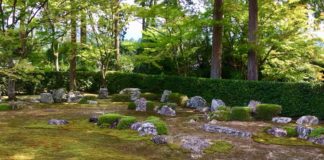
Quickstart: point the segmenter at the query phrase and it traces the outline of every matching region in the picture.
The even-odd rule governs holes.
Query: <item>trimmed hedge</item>
[[[282,111],[282,107],[280,105],[272,104],[260,104],[256,106],[256,111],[255,115],[256,119],[263,120],[272,120],[272,117],[278,116],[281,112]]]
[[[123,116],[123,115],[115,113],[108,113],[110,114],[105,114],[99,117],[98,120],[98,125],[106,125],[104,124],[112,125],[114,123],[119,121],[119,118],[120,120]]]
[[[149,122],[153,124],[154,124],[154,125],[156,128],[159,135],[164,135],[168,134],[168,131],[167,124],[158,117],[152,116],[148,117],[146,120],[146,122]]]
[[[215,111],[210,113],[209,112],[208,118],[209,116],[209,120],[215,120],[213,119],[217,120],[222,121],[227,121],[231,120],[231,108],[223,106],[222,106],[220,107]]]
[[[118,126],[117,124],[117,129],[126,129],[130,128],[132,124],[136,122],[136,117],[130,116],[126,116],[122,117],[119,121]]]
[[[155,101],[160,101],[160,95],[158,94],[153,93],[149,92],[144,92],[146,93],[141,93],[141,97],[145,98],[146,100]]]
[[[131,98],[129,94],[115,94],[111,96],[111,100],[114,102],[131,102],[131,99],[129,98]]]
[[[216,97],[223,100],[229,106],[243,106],[253,99],[261,101],[263,103],[278,104],[282,105],[282,116],[299,117],[305,115],[314,115],[324,120],[324,84],[296,83],[288,83],[261,81],[227,80],[217,80],[205,78],[184,77],[159,75],[150,75],[127,73],[118,73],[116,72],[107,74],[107,80],[108,88],[110,93],[116,93],[125,88],[134,87],[141,88],[142,92],[162,93],[164,89],[169,89],[176,92],[191,96],[199,95],[210,101]],[[26,90],[33,90],[42,88],[52,89],[64,87],[68,88],[68,73],[64,72],[45,72],[43,81],[42,79],[41,84],[33,84],[19,83],[17,87],[22,88],[28,93]],[[97,93],[99,89],[100,81],[100,74],[95,72],[77,72],[77,85],[80,89],[88,92]]]
[[[252,120],[251,113],[251,109],[248,107],[233,107],[231,110],[231,120],[245,121],[249,121]]]

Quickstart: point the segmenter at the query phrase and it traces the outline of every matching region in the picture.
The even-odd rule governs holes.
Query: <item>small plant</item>
[[[122,117],[119,121],[118,126],[117,124],[117,129],[125,129],[130,128],[131,125],[136,122],[136,117],[130,116],[126,116]]]
[[[147,93],[143,93],[142,92],[141,97],[143,97],[148,100],[152,101],[156,101],[160,100],[160,96],[159,95],[154,93],[146,92]]]
[[[258,106],[257,104],[256,111],[255,115],[256,119],[263,120],[271,120],[273,116],[274,117],[277,116],[281,113],[282,109],[283,108],[279,105],[273,104],[259,104]]]
[[[248,107],[233,107],[231,110],[231,120],[246,121],[248,121],[252,119],[251,114],[251,109]]]
[[[3,111],[12,110],[12,107],[10,105],[6,104],[0,104],[0,111]]]
[[[324,127],[321,127],[313,129],[309,136],[309,137],[313,137],[313,138],[317,137],[321,137],[319,136],[324,135]]]
[[[124,116],[116,113],[108,113],[110,114],[105,114],[99,117],[98,120],[98,125],[104,125],[106,124],[111,125],[119,121],[119,119],[120,119]]]
[[[287,132],[287,136],[290,137],[297,137],[298,135],[297,131],[295,127],[285,126],[287,127],[283,127],[283,130],[284,128]]]
[[[148,101],[146,104],[146,111],[154,111],[155,106],[154,102]]]
[[[96,100],[96,97],[94,96],[84,96],[79,102],[79,104],[88,104],[88,100]]]
[[[186,105],[186,103],[189,98],[185,95],[178,93],[171,93],[168,98],[169,100],[169,102],[175,103],[180,106],[185,107]]]
[[[128,94],[115,94],[113,95],[112,96],[112,101],[115,102],[131,102],[130,95]]]
[[[208,120],[212,120],[216,119],[214,120],[225,121],[229,121],[231,118],[231,108],[223,106],[219,107],[216,111],[209,113],[208,117],[210,119]]]
[[[136,108],[136,104],[133,102],[129,102],[128,107],[129,110],[135,110]]]
[[[151,116],[147,118],[146,122],[150,122],[150,123],[154,124],[154,125],[156,128],[159,135],[163,135],[168,133],[168,129],[166,123],[163,121],[158,117],[152,116]]]

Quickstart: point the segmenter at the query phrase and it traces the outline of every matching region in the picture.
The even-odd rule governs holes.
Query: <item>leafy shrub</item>
[[[298,135],[297,131],[295,127],[285,126],[287,127],[283,127],[283,130],[284,128],[287,132],[287,136],[290,137],[297,137]]]
[[[189,98],[185,95],[178,93],[171,93],[169,96],[169,102],[172,102],[178,104],[180,106],[185,107],[186,105],[186,103]]]
[[[248,121],[252,119],[251,114],[251,109],[248,107],[233,107],[231,110],[231,120],[246,121]]]
[[[324,135],[324,127],[321,127],[313,129],[309,136],[310,137],[321,137],[319,136]]]
[[[167,124],[158,117],[152,116],[151,116],[147,118],[146,122],[150,122],[150,123],[154,124],[154,125],[156,128],[159,135],[163,135],[168,133],[168,131]]]
[[[131,125],[136,122],[136,117],[130,116],[126,116],[122,117],[119,121],[118,126],[117,124],[117,129],[125,129],[130,128]]]
[[[98,121],[98,125],[102,125],[107,124],[111,125],[116,122],[124,116],[116,113],[108,113],[110,114],[106,114],[99,116]]]
[[[115,102],[130,102],[131,101],[130,96],[129,94],[116,94],[112,95],[112,101]]]
[[[84,96],[79,102],[79,104],[88,104],[88,102],[86,101],[91,100],[96,100],[97,97],[95,96]]]
[[[3,111],[12,110],[12,107],[10,105],[4,104],[0,104],[0,111]]]
[[[213,119],[221,121],[229,121],[231,118],[231,108],[223,106],[221,107],[219,107],[218,110],[215,111],[210,113],[209,114],[208,116],[210,120],[214,120]]]
[[[136,108],[136,104],[133,102],[129,102],[128,107],[129,110],[135,110]]]
[[[141,97],[143,97],[148,100],[153,101],[159,101],[160,99],[160,95],[154,93],[146,92],[144,93],[143,94],[142,92]]]
[[[279,115],[277,114],[280,114],[282,110],[282,107],[280,105],[272,104],[258,104],[256,108],[256,112],[255,117],[260,120],[271,120],[273,116],[274,117]]]
[[[146,110],[149,111],[154,111],[155,106],[154,102],[148,101],[146,104]]]

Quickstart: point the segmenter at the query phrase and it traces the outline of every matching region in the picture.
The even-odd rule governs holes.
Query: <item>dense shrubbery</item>
[[[231,108],[223,106],[221,107],[220,107],[215,111],[210,113],[209,115],[209,119],[211,120],[215,119],[216,120],[223,121],[227,121],[231,120]]]
[[[186,103],[189,98],[185,95],[178,93],[171,93],[168,98],[169,102],[171,102],[175,103],[180,106],[185,107],[186,105]]]
[[[297,137],[298,135],[297,131],[295,126],[291,127],[292,126],[287,126],[282,128],[285,129],[287,132],[287,136],[290,137]]]
[[[3,111],[12,110],[12,107],[6,104],[0,104],[0,111]]]
[[[149,100],[146,104],[146,111],[154,111],[155,105],[155,103],[150,101]]]
[[[110,114],[105,114],[99,117],[98,120],[98,125],[107,125],[105,124],[112,125],[114,123],[118,122],[123,116],[123,115],[115,113],[108,113]]]
[[[163,121],[158,117],[153,116],[149,116],[151,117],[148,117],[146,121],[151,123],[154,124],[154,125],[156,128],[159,135],[160,135],[168,134],[168,129],[166,123]]]
[[[263,120],[271,120],[273,116],[274,117],[277,116],[281,113],[282,109],[283,108],[279,105],[273,104],[261,104],[257,105],[256,109],[256,113],[255,115],[256,119]]]
[[[146,99],[146,100],[155,101],[159,101],[160,99],[160,95],[158,94],[147,92],[143,93],[142,92],[141,97],[142,97]]]
[[[136,104],[133,102],[129,102],[128,107],[129,110],[135,110],[136,108]]]
[[[117,129],[126,129],[130,128],[131,125],[136,122],[136,117],[130,116],[126,116],[122,117],[119,121],[118,126],[117,124]]]
[[[233,107],[231,113],[231,118],[230,118],[231,120],[246,121],[252,120],[251,113],[251,109],[248,107]]]
[[[130,96],[129,94],[114,94],[113,96],[112,94],[111,100],[114,102],[130,102],[131,101]]]
[[[313,129],[310,135],[308,136],[311,137],[321,137],[319,136],[324,135],[324,127],[321,127]]]
[[[304,115],[315,115],[324,120],[324,85],[319,84],[299,83],[286,83],[259,81],[224,80],[215,80],[204,78],[183,77],[175,76],[145,75],[141,74],[121,73],[109,73],[107,76],[107,80],[108,88],[110,93],[116,93],[125,88],[132,87],[142,88],[142,92],[162,93],[165,88],[169,89],[173,91],[185,94],[189,96],[199,95],[203,97],[208,101],[216,97],[223,100],[228,106],[237,106],[246,105],[252,99],[258,100],[264,103],[278,104],[282,105],[282,115],[286,116],[297,117]],[[29,84],[22,85],[24,83],[16,84],[22,88],[34,88],[32,90],[43,88],[53,89],[68,86],[68,73],[54,72],[46,72],[41,84],[33,85]],[[100,85],[100,74],[93,72],[78,72],[77,77],[79,88],[89,92],[97,93]]]

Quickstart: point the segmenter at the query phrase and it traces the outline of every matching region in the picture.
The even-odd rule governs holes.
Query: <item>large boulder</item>
[[[203,108],[207,107],[207,103],[205,99],[204,99],[200,96],[193,96],[195,97],[191,97],[187,102],[187,107],[194,108],[194,109]]]
[[[281,128],[274,127],[272,128],[267,130],[267,133],[272,135],[276,137],[283,137],[287,136],[287,131]]]
[[[172,94],[172,91],[166,90],[164,90],[162,96],[161,95],[161,100],[159,100],[163,103],[164,103],[168,102],[169,98],[169,95]]]
[[[140,111],[145,112],[146,110],[147,102],[145,98],[141,98],[136,100],[134,101],[136,102],[134,102],[136,106],[136,111]]]
[[[250,137],[253,135],[249,132],[242,131],[232,128],[226,127],[210,124],[204,124],[203,126],[203,130],[207,132],[218,133],[222,133],[232,136],[247,138],[245,137]]]
[[[174,110],[170,107],[166,105],[162,106],[157,112],[159,114],[169,116],[176,116],[176,111]]]
[[[52,119],[48,121],[48,124],[51,125],[65,125],[69,123],[67,120],[66,120]]]
[[[135,130],[139,132],[140,136],[151,135],[158,135],[158,133],[156,127],[155,128],[154,124],[147,122],[137,122],[131,125],[131,129]]]
[[[126,94],[130,95],[132,101],[134,101],[139,98],[140,98],[141,92],[139,88],[126,88],[122,90],[118,93],[121,94]]]
[[[51,93],[41,93],[40,96],[40,102],[43,103],[48,103],[49,104],[54,103],[53,97]]]
[[[314,116],[309,116],[310,115],[306,116],[303,116],[299,118],[296,122],[298,125],[306,125],[310,126],[313,125],[317,125],[319,123],[319,119],[318,118]]]
[[[312,131],[312,128],[300,125],[298,125],[297,127],[296,125],[296,130],[298,134],[298,138],[305,139],[307,139],[309,135]]]
[[[249,106],[254,114],[256,111],[256,109],[257,105],[261,104],[261,102],[253,100],[251,100],[248,105],[248,108]]]
[[[60,88],[60,89],[53,90],[52,95],[53,95],[53,99],[55,103],[61,103],[65,101],[66,101],[67,98],[66,91],[64,88]]]
[[[109,95],[108,90],[107,88],[100,88],[99,91],[98,98],[101,99],[107,99],[108,97],[108,93]]]
[[[277,123],[285,124],[291,122],[292,118],[288,117],[273,117],[272,120],[272,122]]]
[[[83,97],[84,96],[80,93],[82,92],[76,91],[70,91],[67,96],[67,102],[70,103],[76,103],[80,102],[80,101]]]
[[[224,102],[222,100],[218,99],[213,99],[211,105],[211,111],[216,111],[219,107],[224,106],[226,106]]]

